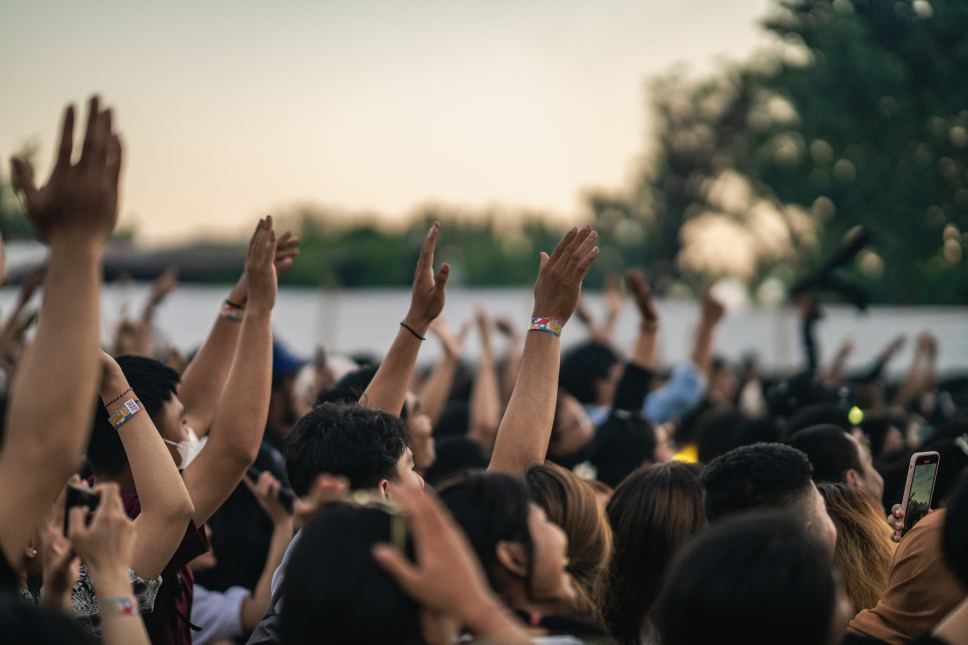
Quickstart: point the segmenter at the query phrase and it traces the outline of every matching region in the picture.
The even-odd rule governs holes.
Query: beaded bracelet
[[[109,406],[117,402],[127,394],[133,391],[131,387],[129,387],[116,397],[112,399],[104,404],[105,407]]]
[[[121,597],[117,598],[111,598],[102,600],[98,600],[99,612],[101,618],[135,615],[137,611],[137,601],[132,597]]]
[[[137,399],[133,398],[128,400],[109,417],[109,422],[116,431],[118,430],[142,409],[140,403]]]
[[[545,317],[536,317],[531,319],[531,323],[528,331],[540,331],[550,333],[557,337],[560,337],[563,327],[563,323],[553,319]]]
[[[240,323],[243,319],[244,313],[244,306],[238,305],[227,300],[225,300],[222,305],[221,312],[221,316]]]

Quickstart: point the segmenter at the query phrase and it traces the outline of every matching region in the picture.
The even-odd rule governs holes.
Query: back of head
[[[964,473],[950,497],[945,517],[945,524],[942,536],[942,548],[946,562],[964,588],[968,589],[968,541],[968,473]]]
[[[159,361],[141,356],[121,356],[116,359],[134,394],[140,401],[147,414],[154,419],[164,405],[175,395],[180,379],[178,373]],[[95,474],[113,475],[122,471],[128,464],[124,450],[116,430],[112,427],[108,419],[108,413],[99,400],[95,407],[92,432],[87,451],[87,460]]]
[[[667,566],[674,555],[691,537],[705,528],[706,522],[702,507],[702,489],[691,469],[678,461],[643,467],[625,479],[614,492],[607,506],[607,516],[613,532],[613,554],[609,561],[603,581],[601,600],[603,619],[611,635],[620,643],[638,643],[642,629],[657,595]]]
[[[788,420],[786,426],[787,435],[791,436],[801,430],[816,426],[824,425],[828,426],[832,425],[848,431],[853,427],[848,418],[848,408],[835,403],[821,403],[800,408]]]
[[[325,403],[314,408],[295,424],[287,437],[285,450],[286,468],[293,491],[299,496],[305,495],[317,477],[324,473],[346,477],[352,489],[365,489],[377,487],[382,479],[394,480],[396,465],[409,443],[409,437],[405,425],[399,417],[355,404]]]
[[[701,482],[705,489],[704,506],[706,516],[710,523],[730,515],[757,509],[781,509],[795,503],[812,490],[811,474],[812,468],[805,454],[791,447],[780,444],[762,443],[735,449],[713,460],[701,475]]]
[[[328,505],[301,533],[299,542],[293,550],[284,582],[280,630],[286,645],[307,645],[319,643],[368,643],[407,644],[424,642],[420,624],[420,608],[374,561],[371,550],[375,544],[391,542],[391,516],[383,510],[336,503]],[[412,557],[412,545],[407,543],[408,556]]]
[[[713,409],[698,421],[696,430],[698,435],[697,440],[698,459],[700,463],[708,463],[717,457],[742,444],[738,442],[739,429],[746,419],[745,415],[735,410],[729,409]]]
[[[805,454],[810,461],[813,471],[812,477],[815,482],[829,482],[836,483],[846,481],[848,471],[853,470],[859,473],[863,471],[860,455],[856,444],[843,428],[836,425],[826,424],[808,427],[798,431],[789,438],[789,445]]]
[[[657,442],[655,428],[651,421],[639,414],[616,410],[596,430],[591,461],[597,470],[597,479],[614,488],[627,476],[645,463],[654,463]]]
[[[837,538],[834,556],[834,563],[843,576],[846,592],[857,611],[874,607],[886,589],[889,569],[894,556],[895,547],[891,537],[891,529],[883,519],[880,510],[860,491],[842,483],[823,483],[818,485],[818,489],[825,502],[827,511],[837,529]]]
[[[724,521],[696,539],[674,560],[664,583],[653,614],[665,645],[697,645],[711,643],[742,643],[752,645],[824,645],[830,642],[836,597],[836,587],[829,558],[822,545],[807,534],[797,517],[774,513],[757,513]]]
[[[482,470],[488,466],[488,458],[482,445],[477,441],[464,436],[448,436],[435,442],[436,457],[434,462],[426,471],[424,475],[425,480],[428,484],[437,487],[451,479],[459,476],[468,471]]]
[[[549,520],[560,526],[568,537],[568,569],[576,584],[579,596],[579,609],[587,615],[595,615],[595,592],[597,580],[609,556],[611,548],[611,531],[593,488],[572,472],[550,462],[532,467],[525,473],[525,482],[534,501],[543,508]]]
[[[611,370],[619,360],[618,354],[607,344],[597,341],[587,341],[573,348],[564,355],[561,362],[559,384],[580,402],[584,404],[596,404],[596,381],[600,379],[609,379]]]
[[[466,534],[493,588],[500,592],[495,575],[499,567],[496,552],[498,544],[505,541],[521,543],[530,562],[533,558],[533,545],[528,522],[531,499],[528,489],[521,480],[507,475],[487,472],[469,474],[444,486],[439,492],[440,497],[455,520]]]
[[[351,371],[338,380],[333,386],[318,393],[315,405],[320,405],[324,403],[351,403],[358,402],[374,377],[379,366],[371,365]]]
[[[10,645],[59,645],[66,643],[85,645],[93,645],[96,641],[79,624],[62,612],[20,600],[15,594],[1,593],[0,598],[0,623],[3,629],[3,643]]]

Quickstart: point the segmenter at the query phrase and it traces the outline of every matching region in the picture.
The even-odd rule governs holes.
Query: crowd
[[[854,374],[846,371],[847,345],[825,366],[812,337],[821,309],[809,292],[799,296],[807,366],[794,375],[763,374],[753,357],[736,366],[716,357],[716,331],[725,309],[709,291],[700,302],[694,343],[688,359],[670,367],[657,360],[662,317],[643,274],[630,269],[624,282],[641,320],[628,352],[615,346],[612,328],[625,299],[617,284],[609,285],[602,319],[580,303],[582,280],[600,251],[592,227],[574,228],[537,263],[531,323],[495,319],[484,309],[458,332],[443,323],[449,265],[434,263],[440,225],[429,229],[415,269],[411,303],[386,354],[379,358],[321,352],[303,362],[272,335],[271,320],[279,278],[298,256],[298,237],[276,231],[271,216],[257,223],[238,282],[212,310],[212,331],[188,358],[164,344],[152,314],[177,283],[169,272],[157,280],[140,319],[120,324],[112,347],[101,348],[101,256],[116,223],[123,147],[108,110],[92,97],[79,154],[75,142],[75,110],[69,106],[48,183],[37,188],[29,165],[14,158],[13,172],[28,218],[50,255],[44,272],[27,279],[0,335],[5,383],[0,476],[0,640],[7,643],[203,644],[419,643],[828,644],[968,644],[968,405],[964,381],[941,379],[934,367],[938,344],[927,332],[918,339],[914,364],[899,383],[885,369],[904,339],[887,347],[872,366]],[[940,452],[932,509],[911,528],[900,505],[912,452]],[[419,350],[430,334],[443,345],[443,357],[428,368],[418,368]],[[470,367],[461,357],[472,327],[481,345],[480,358]],[[588,338],[561,354],[561,336],[581,324]],[[24,313],[42,283],[39,317]]]

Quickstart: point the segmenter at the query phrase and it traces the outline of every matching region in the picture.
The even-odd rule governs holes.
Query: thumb
[[[548,254],[543,251],[539,253],[540,260],[540,264],[539,269],[543,269],[547,263],[549,259],[549,258]]]
[[[435,278],[435,285],[437,290],[443,290],[448,280],[450,271],[450,264],[444,263],[440,268]]]
[[[11,157],[11,164],[14,187],[23,192],[24,196],[28,203],[32,201],[36,195],[37,191],[36,185],[34,184],[33,173],[29,165],[21,157]]]
[[[419,576],[415,567],[402,555],[398,549],[388,544],[375,544],[372,549],[372,554],[377,563],[406,591],[410,592],[419,587]]]

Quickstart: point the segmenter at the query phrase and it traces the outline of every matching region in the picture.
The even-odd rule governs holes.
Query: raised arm
[[[484,445],[487,450],[492,450],[500,420],[501,404],[499,382],[493,354],[491,323],[483,309],[478,309],[476,320],[481,340],[481,350],[470,399],[468,436]]]
[[[18,562],[21,551],[80,460],[89,437],[91,405],[97,391],[99,338],[100,261],[104,246],[114,227],[117,214],[118,184],[121,167],[121,142],[113,131],[111,112],[101,110],[96,96],[90,101],[90,111],[82,154],[76,165],[72,161],[74,121],[74,107],[66,109],[59,149],[52,174],[44,188],[36,189],[30,170],[23,160],[13,159],[13,173],[24,194],[27,215],[39,238],[50,246],[50,258],[43,298],[42,314],[33,346],[18,371],[17,384],[7,411],[6,436],[0,456],[0,489],[9,492],[0,496],[0,543],[9,562]]]
[[[440,340],[444,353],[420,388],[419,393],[420,409],[422,413],[427,415],[432,424],[437,424],[444,411],[452,389],[454,380],[459,364],[464,342],[469,326],[465,322],[457,336],[453,334],[442,319],[438,318],[428,329]]]
[[[516,385],[500,426],[488,470],[518,475],[533,465],[544,461],[550,439],[557,396],[560,355],[560,329],[573,314],[580,295],[582,281],[588,269],[598,254],[597,233],[587,226],[579,232],[573,229],[563,238],[550,257],[542,252],[540,269],[534,288],[534,305],[532,325],[526,339],[522,363]]]
[[[435,251],[441,225],[435,221],[425,239],[415,272],[410,310],[401,324],[394,342],[359,402],[369,407],[396,415],[401,413],[421,344],[432,322],[440,315],[445,303],[445,288],[450,269],[448,264],[443,264],[435,276],[434,269]]]
[[[131,567],[143,579],[150,580],[160,575],[180,544],[194,512],[192,501],[176,465],[149,415],[142,410],[117,429],[129,465],[142,510],[134,522],[137,529]],[[102,375],[100,397],[109,415],[129,401],[137,398],[137,392],[132,392],[122,370],[112,357],[101,352]]]
[[[248,301],[242,322],[235,357],[219,400],[208,441],[200,454],[184,471],[184,479],[195,508],[194,525],[199,528],[217,510],[239,483],[248,468],[257,456],[267,419],[271,382],[272,340],[271,313],[276,301],[277,277],[274,261],[276,240],[270,216],[260,222],[251,240],[246,262]]]
[[[183,374],[178,394],[186,410],[186,421],[201,438],[209,431],[239,343],[240,325],[249,296],[249,280],[247,271],[243,270],[241,277],[221,306],[221,310],[206,340]],[[277,276],[282,276],[290,269],[298,252],[299,238],[287,231],[277,239],[274,263]]]
[[[700,308],[700,318],[692,353],[690,357],[697,368],[708,377],[712,358],[715,331],[725,312],[724,306],[716,299],[711,290],[707,288],[702,297]]]
[[[656,365],[656,354],[659,325],[659,315],[649,286],[643,274],[639,271],[631,269],[626,272],[626,283],[636,303],[640,317],[639,329],[630,356],[624,367],[622,376],[617,386],[613,404],[614,409],[633,411],[641,410],[651,382],[653,371]]]
[[[157,308],[165,298],[178,287],[177,274],[175,267],[169,267],[153,281],[139,321],[135,325],[135,354],[143,356],[151,356],[154,342],[153,333],[154,319]]]

